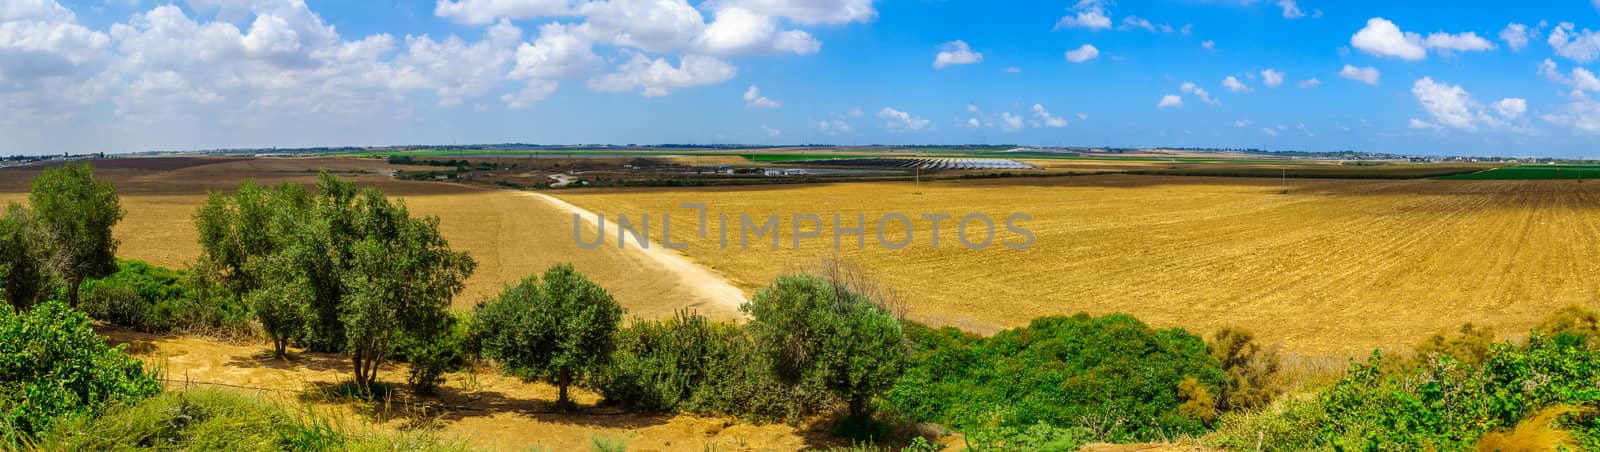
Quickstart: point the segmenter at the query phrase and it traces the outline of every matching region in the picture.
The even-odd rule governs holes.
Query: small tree
[[[340,273],[345,292],[339,307],[340,320],[345,332],[345,347],[355,368],[355,382],[363,388],[375,380],[377,369],[403,340],[435,341],[444,339],[449,327],[448,307],[452,297],[462,289],[476,263],[464,252],[452,251],[438,231],[437,217],[412,219],[403,203],[392,203],[377,190],[367,190],[363,195],[351,223],[359,226],[364,239],[349,245],[351,259]]]
[[[901,326],[893,314],[875,301],[849,289],[840,281],[804,274],[780,276],[772,285],[762,290],[741,309],[754,317],[748,326],[755,337],[759,348],[770,357],[774,373],[784,382],[793,385],[809,382],[819,383],[847,403],[852,418],[869,414],[871,398],[890,388],[903,371],[907,358],[907,348]]]
[[[63,165],[46,169],[33,183],[29,199],[37,225],[52,248],[46,268],[65,285],[70,305],[76,306],[79,299],[79,284],[85,279],[105,276],[117,271],[114,258],[117,242],[112,236],[112,228],[124,215],[115,189],[110,183],[93,178],[93,167],[89,163]]]
[[[39,266],[39,248],[33,241],[31,223],[27,210],[14,203],[9,205],[6,212],[0,218],[0,299],[4,299],[17,309],[25,309],[33,304],[42,290],[43,281]]]
[[[540,379],[556,384],[559,389],[558,405],[571,407],[567,389],[581,373],[600,370],[615,347],[614,337],[621,320],[622,308],[605,290],[579,273],[570,264],[558,264],[545,271],[542,285],[537,277],[530,275],[514,286],[508,288],[495,299],[478,306],[477,311],[483,351],[509,372],[526,380]]]
[[[274,355],[280,358],[286,357],[288,344],[303,331],[305,323],[306,303],[313,295],[308,281],[282,256],[273,256],[266,259],[259,259],[257,265],[263,281],[271,282],[247,293],[246,300],[272,342]]]
[[[1211,342],[1207,344],[1208,352],[1220,365],[1228,380],[1216,404],[1223,410],[1250,409],[1264,406],[1283,391],[1279,377],[1280,361],[1276,348],[1264,348],[1254,340],[1253,333],[1241,328],[1225,327],[1215,333]],[[1202,417],[1190,416],[1199,419],[1210,421]]]

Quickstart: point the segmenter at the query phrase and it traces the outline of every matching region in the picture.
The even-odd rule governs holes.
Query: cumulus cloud
[[[756,14],[741,7],[729,7],[716,12],[714,20],[696,40],[697,47],[708,54],[721,55],[742,55],[788,53],[804,55],[816,53],[821,50],[821,43],[804,30],[789,30],[779,31],[774,17]]]
[[[437,0],[434,12],[436,16],[460,23],[475,24],[490,24],[501,18],[517,20],[566,15],[572,12],[574,4],[572,0]]]
[[[1355,48],[1376,56],[1390,57],[1413,61],[1425,59],[1428,49],[1444,52],[1486,51],[1494,49],[1494,45],[1474,32],[1455,33],[1439,32],[1430,33],[1426,38],[1417,33],[1402,31],[1395,23],[1380,17],[1373,17],[1368,20],[1367,25],[1353,35],[1350,42]]]
[[[885,107],[876,114],[877,117],[885,121],[884,128],[892,133],[915,132],[923,130],[929,126],[930,121],[925,119],[919,118],[914,116],[909,113],[888,107]]]
[[[1205,40],[1201,42],[1201,47],[1209,51],[1214,51],[1216,50],[1215,46],[1215,42],[1212,40]]]
[[[1177,95],[1169,94],[1163,96],[1158,103],[1158,109],[1177,108],[1181,107],[1183,104],[1182,98]]]
[[[1112,25],[1111,21],[1107,14],[1102,0],[1080,0],[1074,6],[1071,13],[1061,18],[1055,26],[1056,30],[1067,28],[1082,28],[1092,30],[1101,30],[1110,29]]]
[[[954,65],[961,65],[977,63],[982,61],[983,57],[982,53],[977,52],[973,52],[967,43],[961,40],[957,40],[942,44],[933,64],[936,69]]]
[[[1547,42],[1554,50],[1557,55],[1561,56],[1580,63],[1588,63],[1594,61],[1600,54],[1600,33],[1587,29],[1577,30],[1574,24],[1570,22],[1562,22],[1549,32]]]
[[[1296,85],[1301,88],[1314,88],[1319,86],[1323,83],[1319,79],[1315,78],[1311,78],[1298,82]]]
[[[734,66],[717,58],[695,54],[685,55],[679,59],[679,64],[675,67],[664,58],[652,59],[642,54],[634,53],[628,62],[619,66],[616,72],[600,75],[590,79],[588,83],[589,87],[597,91],[612,92],[639,90],[642,96],[647,98],[667,95],[673,89],[716,84],[733,78],[738,71]]]
[[[1278,0],[1276,3],[1279,8],[1281,8],[1283,17],[1287,19],[1297,19],[1307,17],[1307,15],[1298,5],[1296,0]],[[1322,10],[1313,10],[1310,17],[1320,17],[1322,14]]]
[[[1568,127],[1577,133],[1592,135],[1600,134],[1600,103],[1591,98],[1581,91],[1570,94],[1571,102],[1556,110],[1542,116],[1543,120],[1552,124]]]
[[[1506,42],[1507,46],[1514,51],[1519,51],[1523,48],[1534,38],[1537,32],[1536,30],[1531,30],[1526,25],[1513,22],[1507,25],[1498,35],[1502,41]]]
[[[508,77],[515,79],[559,79],[587,75],[593,72],[601,65],[602,61],[593,51],[590,43],[572,32],[571,28],[559,23],[550,23],[541,27],[539,37],[531,44],[525,42],[520,44],[515,53],[515,65]]]
[[[1231,91],[1236,93],[1243,92],[1249,92],[1253,90],[1235,77],[1230,75],[1224,78],[1221,83],[1224,87]]]
[[[731,7],[739,7],[756,14],[785,18],[796,23],[808,25],[826,24],[833,25],[869,22],[877,18],[877,12],[873,6],[873,0],[709,0],[701,6],[713,9],[721,9]]]
[[[1340,77],[1361,82],[1371,85],[1376,85],[1380,77],[1380,73],[1375,67],[1358,67],[1346,64],[1339,73]]]
[[[1076,49],[1066,52],[1065,56],[1068,61],[1074,63],[1081,63],[1092,60],[1098,57],[1100,52],[1096,47],[1090,44],[1086,44]]]
[[[817,124],[819,131],[829,135],[845,134],[852,133],[854,129],[852,125],[840,119],[821,120]]]
[[[1476,131],[1482,128],[1497,128],[1507,126],[1506,121],[1520,117],[1526,110],[1526,104],[1523,99],[1513,98],[1502,99],[1492,106],[1497,115],[1492,115],[1461,86],[1434,81],[1431,77],[1425,77],[1414,82],[1412,93],[1414,97],[1432,120],[1428,122],[1443,128],[1450,128],[1470,132]]]
[[[1023,119],[1021,116],[1013,115],[1008,112],[1002,112],[1000,127],[1003,132],[1014,132],[1021,129],[1023,126]]]
[[[770,99],[761,95],[759,88],[755,85],[751,85],[743,95],[747,108],[776,108],[781,106],[783,102]]]
[[[1045,107],[1040,104],[1034,104],[1031,109],[1034,116],[1043,127],[1056,128],[1068,127],[1068,121],[1063,118],[1053,116],[1047,111]]]
[[[1270,68],[1261,71],[1261,74],[1264,85],[1270,88],[1275,88],[1281,85],[1284,80],[1284,73]]]

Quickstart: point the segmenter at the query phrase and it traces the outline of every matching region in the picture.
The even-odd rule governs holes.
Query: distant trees
[[[892,387],[903,370],[907,360],[906,341],[898,319],[884,306],[854,290],[843,281],[804,274],[782,276],[741,308],[754,317],[748,326],[760,350],[769,357],[773,373],[782,381],[793,386],[808,381],[817,382],[847,403],[852,418],[869,414],[871,398]]]
[[[542,282],[532,274],[494,299],[478,306],[477,313],[483,350],[486,355],[497,360],[508,372],[527,380],[539,379],[551,382],[559,387],[558,405],[572,406],[567,389],[581,374],[599,369],[606,361],[615,347],[614,336],[621,320],[622,308],[607,292],[567,264],[557,264],[544,273]]]
[[[63,165],[45,169],[33,182],[29,199],[34,223],[44,239],[41,243],[49,249],[45,267],[49,273],[65,285],[69,304],[76,306],[79,299],[79,285],[85,279],[109,275],[116,270],[115,253],[117,242],[111,235],[111,229],[124,215],[116,190],[111,184],[94,178],[92,166],[87,163]]]
[[[318,193],[314,197],[298,186],[284,184],[269,190],[248,181],[232,194],[213,194],[195,216],[203,251],[197,271],[203,271],[229,295],[248,299],[280,356],[292,341],[316,351],[342,351],[351,354],[355,383],[364,388],[375,380],[378,367],[406,340],[431,342],[449,332],[448,305],[452,296],[461,290],[476,264],[466,253],[453,251],[438,231],[437,218],[413,218],[404,204],[390,201],[380,190],[358,190],[353,184],[323,172],[317,183]]]

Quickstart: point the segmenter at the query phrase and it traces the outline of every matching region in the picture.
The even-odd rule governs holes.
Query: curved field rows
[[[911,183],[892,183],[786,187],[561,192],[557,195],[582,207],[609,214],[672,213],[677,231],[677,218],[695,218],[697,211],[678,208],[681,202],[707,202],[711,214],[730,213],[730,249],[719,249],[715,229],[706,240],[680,231],[672,239],[691,243],[686,254],[724,274],[741,287],[751,291],[782,272],[833,254],[862,265],[906,296],[915,318],[982,331],[1021,325],[1039,315],[1126,312],[1159,326],[1182,326],[1206,333],[1225,324],[1243,326],[1303,354],[1362,354],[1375,347],[1407,349],[1427,334],[1469,322],[1491,325],[1504,335],[1517,335],[1554,309],[1571,303],[1596,306],[1600,290],[1600,259],[1600,199],[1589,186],[1568,182],[1365,181],[1297,180],[1281,195],[1277,180],[1118,176],[925,182],[917,195]],[[984,213],[999,221],[1011,212],[1029,213],[1034,220],[1022,223],[1038,237],[1030,249],[1013,250],[997,245],[977,252],[959,247],[952,221],[941,225],[941,249],[930,248],[930,222],[918,220],[912,245],[896,252],[877,245],[870,234],[867,249],[832,249],[832,214],[867,215],[869,224],[890,211],[916,218],[923,213]],[[737,248],[740,212],[759,219],[777,212],[783,221],[782,249]],[[825,218],[824,236],[791,249],[789,220],[794,213],[815,213]],[[1001,227],[995,241],[1016,240]]]

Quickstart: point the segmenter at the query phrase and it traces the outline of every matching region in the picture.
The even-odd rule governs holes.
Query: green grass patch
[[[1496,168],[1483,171],[1442,177],[1444,179],[1469,180],[1543,180],[1566,179],[1600,179],[1600,166],[1560,165],[1517,165],[1513,166]]]

